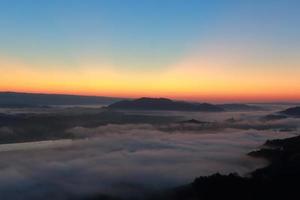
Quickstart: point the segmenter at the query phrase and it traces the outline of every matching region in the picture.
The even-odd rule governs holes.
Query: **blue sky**
[[[122,63],[124,67],[140,67],[151,67],[145,63],[151,60],[159,60],[156,64],[162,66],[183,55],[197,42],[200,47],[201,42],[220,35],[229,38],[235,38],[265,40],[273,45],[269,40],[286,43],[294,43],[293,39],[298,39],[299,29],[299,18],[298,9],[300,4],[296,1],[214,1],[192,0],[188,1],[180,0],[97,0],[53,0],[49,1],[27,0],[18,1],[14,0],[2,1],[0,3],[1,10],[0,15],[2,30],[0,34],[1,48],[2,52],[19,56],[28,59],[58,59],[74,64],[76,57],[82,55],[99,56],[109,60]]]

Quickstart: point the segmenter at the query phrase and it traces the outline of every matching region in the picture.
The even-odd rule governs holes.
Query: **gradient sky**
[[[70,0],[0,0],[0,91],[43,92],[132,97],[149,96],[156,97],[161,96],[179,99],[187,99],[203,101],[300,101],[300,1],[296,0],[218,0]]]

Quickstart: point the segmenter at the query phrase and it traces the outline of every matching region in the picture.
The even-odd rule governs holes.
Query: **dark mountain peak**
[[[192,119],[188,120],[182,121],[179,123],[190,124],[209,124],[212,122],[200,121],[195,119]]]
[[[215,105],[206,103],[192,103],[181,101],[174,101],[170,99],[164,98],[155,98],[143,97],[138,99],[132,100],[120,101],[112,104],[107,107],[111,109],[136,110],[154,110],[185,111],[205,111],[210,112],[223,111],[223,109]]]
[[[162,97],[158,98],[143,97],[140,98],[133,101],[138,102],[174,102],[170,99],[166,98],[160,98]]]

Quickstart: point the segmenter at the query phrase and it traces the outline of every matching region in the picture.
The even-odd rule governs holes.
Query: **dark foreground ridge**
[[[165,110],[174,111],[197,111],[214,112],[218,112],[223,111],[225,110],[221,107],[216,105],[205,103],[192,103],[180,101],[175,101],[165,98],[150,98],[145,97],[134,100],[126,100],[117,102],[112,104],[107,107],[110,109],[131,110],[162,110],[167,111]]]
[[[236,174],[232,174],[226,175],[216,174],[209,176],[196,178],[193,183],[180,187],[152,199],[193,200],[200,200],[235,199],[251,200],[262,199],[299,199],[299,195],[300,195],[298,187],[300,182],[300,137],[298,136],[288,139],[267,141],[265,144],[266,147],[261,149],[261,150],[249,153],[250,156],[265,158],[270,161],[270,165],[264,168],[252,172],[249,177],[241,177]]]
[[[205,176],[197,178],[190,184],[149,196],[142,199],[151,200],[218,200],[222,199],[241,200],[264,200],[275,199],[290,200],[299,199],[300,167],[300,136],[299,136],[287,139],[267,141],[262,149],[260,150],[249,153],[250,156],[258,157],[267,159],[271,162],[269,166],[256,170],[249,175],[249,177],[242,177],[236,174],[222,175],[218,173],[210,176]],[[115,199],[105,196],[100,196],[92,198],[94,200]]]

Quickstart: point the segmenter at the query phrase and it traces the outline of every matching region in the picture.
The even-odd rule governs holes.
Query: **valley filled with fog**
[[[189,183],[197,176],[210,175],[217,172],[225,174],[233,172],[246,176],[249,172],[269,164],[266,160],[250,157],[247,153],[260,147],[266,140],[290,137],[298,134],[300,118],[288,117],[273,120],[266,117],[292,106],[290,105],[269,105],[261,104],[264,109],[256,111],[193,112],[175,111],[147,111],[111,110],[101,106],[52,106],[32,108],[1,108],[0,113],[0,135],[1,139],[0,152],[1,165],[0,178],[0,199],[62,199],[85,198],[100,194],[126,198],[136,198],[146,196],[151,193]]]

